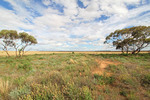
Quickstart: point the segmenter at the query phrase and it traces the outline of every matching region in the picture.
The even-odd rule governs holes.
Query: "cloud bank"
[[[0,0],[0,10],[1,14],[0,19],[0,30],[5,29],[14,29],[20,32],[23,31],[27,32],[32,35],[36,37],[38,41],[38,45],[32,46],[32,50],[41,50],[54,51],[52,50],[65,51],[72,50],[76,51],[87,50],[89,51],[94,50],[115,50],[109,45],[104,45],[103,43],[107,35],[115,30],[133,26],[143,25],[148,26],[150,25],[150,0],[37,0]]]

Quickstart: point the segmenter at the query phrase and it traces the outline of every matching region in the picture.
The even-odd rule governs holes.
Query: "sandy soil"
[[[113,62],[109,60],[102,60],[96,59],[96,63],[97,62],[99,66],[95,69],[94,70],[93,72],[92,70],[92,74],[104,75],[105,74],[108,76],[112,74],[110,73],[105,73],[105,69],[110,65],[117,65],[121,63],[119,62]]]

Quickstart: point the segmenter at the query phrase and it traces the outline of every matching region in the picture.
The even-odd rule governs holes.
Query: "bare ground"
[[[104,75],[104,74],[108,76],[112,75],[110,74],[112,73],[106,73],[105,70],[109,65],[117,65],[121,63],[117,62],[113,62],[109,60],[102,60],[96,59],[96,63],[97,62],[99,66],[95,69],[92,71],[92,74]]]

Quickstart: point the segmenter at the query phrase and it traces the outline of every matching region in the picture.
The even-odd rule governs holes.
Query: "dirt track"
[[[96,59],[96,63],[97,62],[99,66],[91,73],[101,75],[105,74],[108,75],[112,74],[110,73],[105,73],[105,68],[106,68],[110,65],[117,65],[121,63],[117,62],[113,62],[109,60],[102,60]]]

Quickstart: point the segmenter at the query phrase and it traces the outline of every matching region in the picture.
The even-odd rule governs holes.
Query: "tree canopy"
[[[139,53],[143,48],[147,47],[150,43],[150,26],[137,26],[135,27],[127,28],[119,30],[117,30],[111,33],[107,36],[105,42],[103,43],[112,43],[114,47],[115,45],[116,49],[121,49],[122,53],[126,52],[127,54],[130,50],[132,53],[132,54]]]
[[[1,30],[0,33],[0,41],[1,39],[0,43],[2,47],[2,51],[3,50],[8,54],[6,55],[10,56],[8,52],[8,48],[14,48],[16,51],[16,56],[18,56],[17,53],[19,50],[19,56],[22,56],[24,53],[25,48],[30,45],[35,44],[37,44],[37,41],[35,37],[31,35],[27,34],[29,33],[23,32],[22,32],[18,34],[16,30]]]

